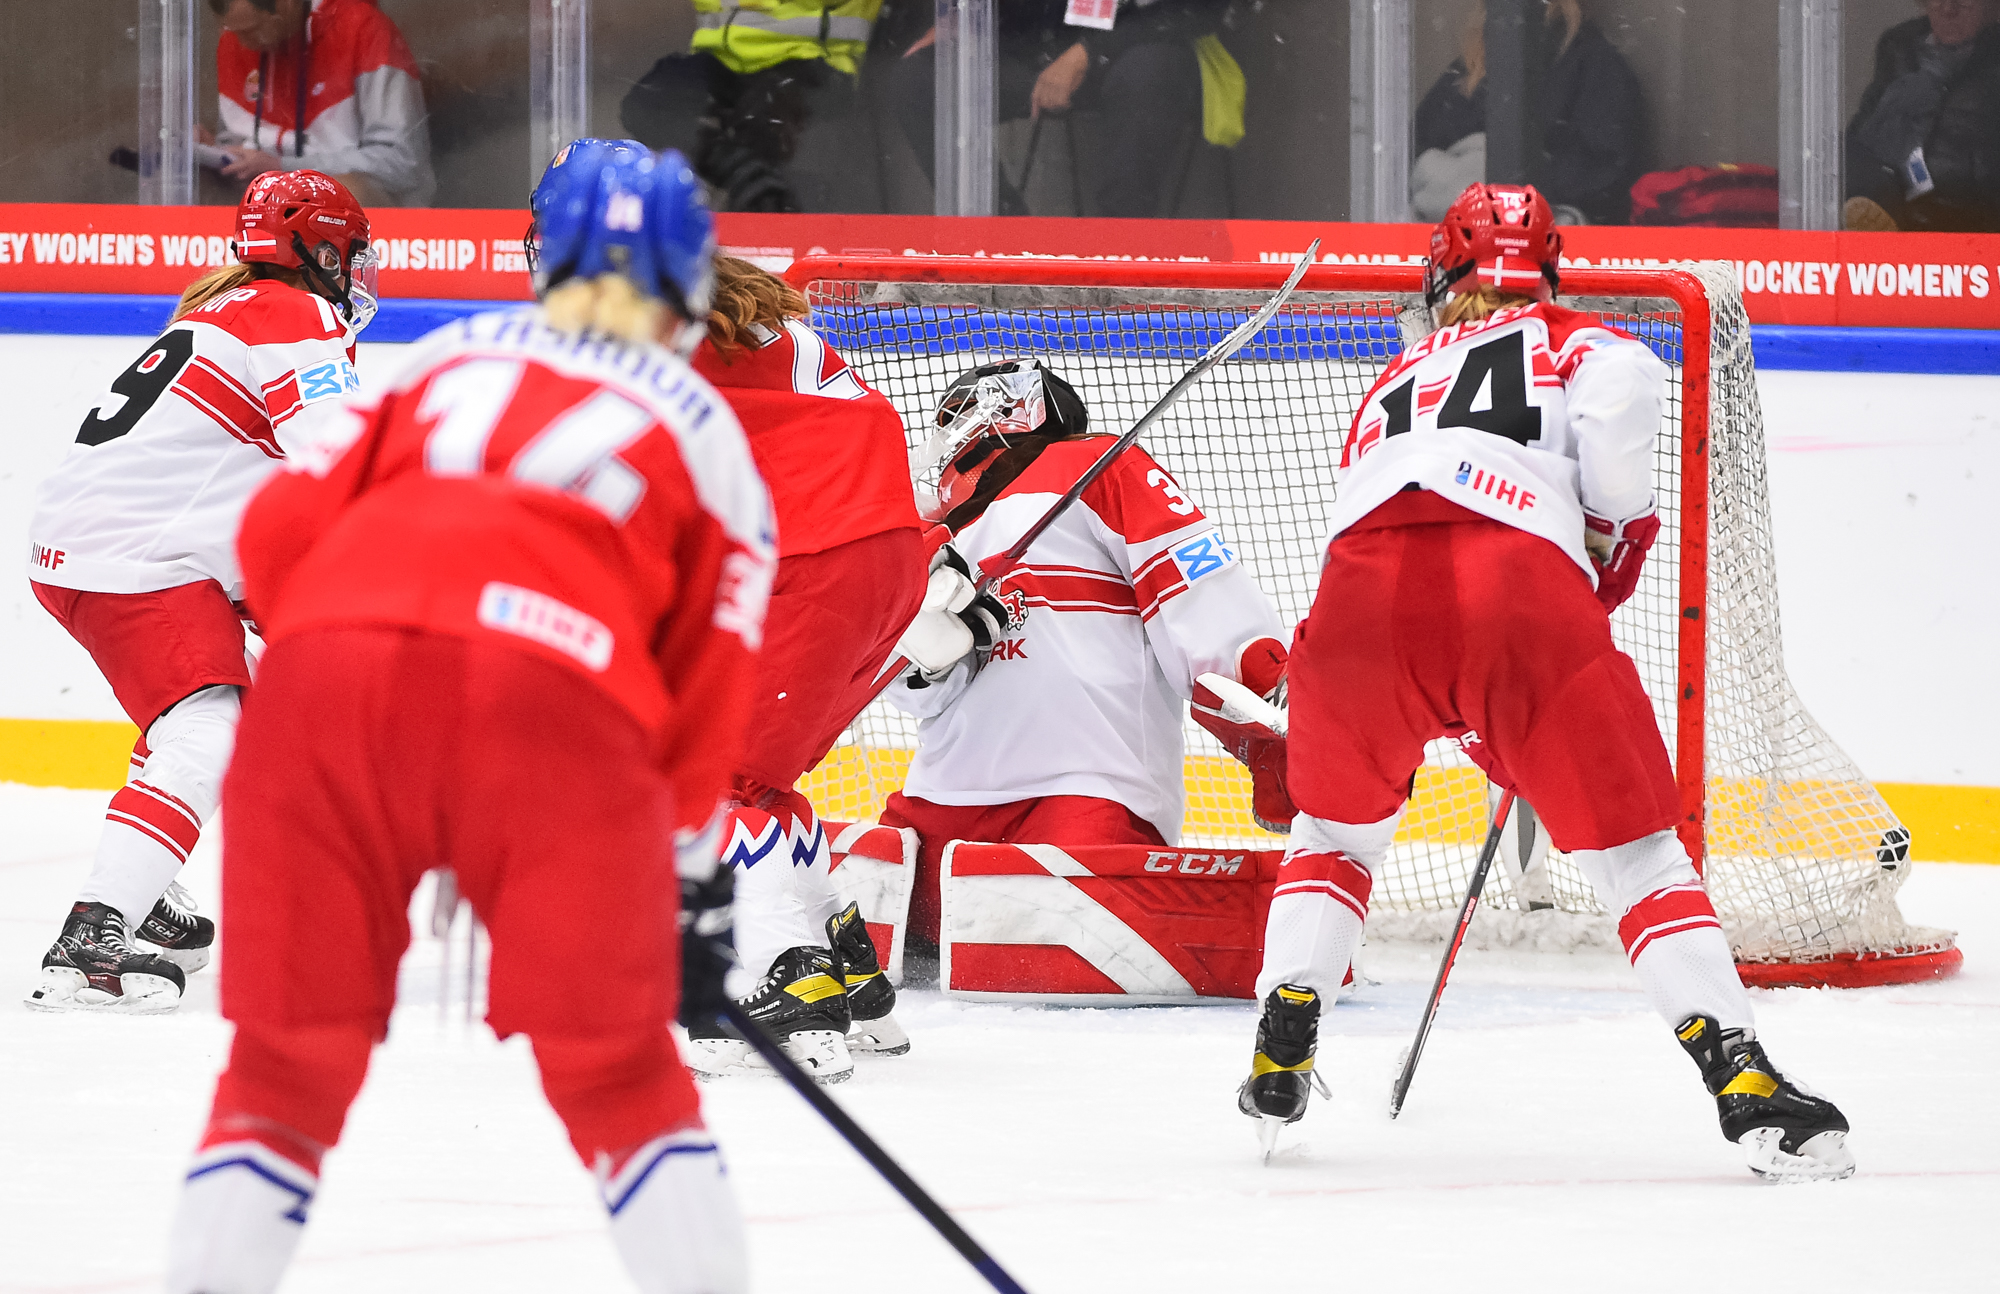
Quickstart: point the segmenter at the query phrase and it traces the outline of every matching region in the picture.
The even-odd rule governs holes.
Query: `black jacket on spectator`
[[[1967,47],[1942,50],[1929,44],[1929,19],[1921,17],[1887,29],[1877,41],[1874,75],[1847,130],[1847,196],[1866,196],[1880,203],[1904,230],[2000,231],[2000,26],[1986,26]],[[1934,190],[1910,199],[1902,164],[1920,143]]]
[[[1593,224],[1623,224],[1630,218],[1630,186],[1645,169],[1645,105],[1640,85],[1629,64],[1595,25],[1585,20],[1567,49],[1561,49],[1562,24],[1544,24],[1538,56],[1543,70],[1530,87],[1531,102],[1538,106],[1539,155],[1534,157],[1529,179],[1552,204],[1574,206]],[[1469,98],[1460,91],[1466,67],[1456,59],[1419,103],[1415,121],[1416,151],[1447,148],[1465,136],[1486,130],[1487,83],[1484,79]]]

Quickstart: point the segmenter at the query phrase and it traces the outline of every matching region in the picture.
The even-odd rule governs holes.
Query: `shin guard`
[[[297,1247],[318,1182],[317,1173],[270,1148],[261,1138],[213,1143],[199,1152],[186,1179],[172,1228],[165,1288],[171,1294],[263,1294],[276,1288]]]
[[[1282,983],[1313,989],[1325,1003],[1336,999],[1358,946],[1372,888],[1372,868],[1385,858],[1398,819],[1369,824],[1337,823],[1298,813],[1272,899],[1266,930],[1264,955],[1255,990],[1263,1001]]]

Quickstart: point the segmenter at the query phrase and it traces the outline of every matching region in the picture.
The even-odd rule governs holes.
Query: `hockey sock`
[[[825,945],[824,925],[814,926],[801,902],[794,873],[801,870],[794,858],[800,842],[788,825],[789,815],[775,815],[744,804],[730,809],[721,859],[735,869],[735,943],[742,965],[755,976],[762,977],[781,953],[792,947]]]
[[[1326,1003],[1336,999],[1360,939],[1372,886],[1372,868],[1384,860],[1396,826],[1396,816],[1374,824],[1344,824],[1301,813],[1295,818],[1267,920],[1264,957],[1255,989],[1261,1001],[1282,983],[1313,988]]]
[[[700,1124],[699,1097],[692,1078],[681,1063],[671,1037],[663,1027],[638,1033],[604,1036],[541,1035],[531,1038],[546,1097],[564,1124],[581,1162],[594,1166],[606,1155],[616,1156],[667,1129],[679,1129]]]
[[[1749,1001],[1735,968],[1729,944],[1701,882],[1676,834],[1664,830],[1606,851],[1575,850],[1572,855],[1608,910],[1619,914],[1619,935],[1656,1011],[1672,1027],[1697,1014],[1714,1018],[1724,1030],[1751,1029],[1754,1023]]]
[[[156,719],[133,752],[134,778],[113,796],[91,872],[77,895],[80,900],[106,903],[119,910],[131,928],[142,924],[197,844],[202,826],[217,808],[222,778],[229,762],[241,707],[238,687],[210,687],[185,698]]]
[[[276,1288],[297,1247],[318,1182],[317,1172],[271,1149],[267,1139],[220,1141],[199,1151],[186,1179],[171,1232],[165,1287],[169,1294],[259,1294]]]
[[[614,1244],[630,1276],[644,1294],[734,1294],[747,1289],[747,1256],[742,1220],[717,1147],[708,1132],[698,1125],[655,1137],[616,1156],[606,1154],[598,1160],[597,1174]]]
[[[837,916],[845,905],[836,892],[830,878],[832,859],[829,840],[813,808],[800,797],[802,812],[793,819],[791,829],[794,861],[794,888],[805,919],[815,931],[824,932],[828,922]],[[825,944],[823,937],[814,942]]]

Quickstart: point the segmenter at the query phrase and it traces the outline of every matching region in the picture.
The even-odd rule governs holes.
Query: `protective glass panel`
[[[526,0],[348,0],[322,4],[309,23],[287,3],[265,14],[247,0],[202,0],[198,7],[196,120],[211,137],[240,157],[253,153],[314,166],[342,178],[368,206],[517,207],[525,206],[529,28]],[[199,201],[234,204],[242,192],[247,167],[202,165]],[[302,142],[294,128],[302,111],[306,126]]]
[[[0,4],[0,121],[5,121],[8,144],[0,173],[0,202],[134,202],[138,191],[136,166],[139,45],[136,8],[132,3],[61,4]],[[131,155],[124,166],[111,161],[115,149]]]
[[[1685,0],[1671,5],[1642,0],[1537,0],[1524,49],[1529,88],[1524,117],[1526,178],[1544,190],[1565,223],[1777,226],[1779,189],[1779,0]],[[1507,51],[1488,57],[1484,5],[1477,0],[1432,0],[1416,4],[1412,40],[1414,117],[1413,218],[1435,220],[1456,193],[1502,160],[1503,141],[1487,128],[1488,96]],[[1494,1],[1495,13],[1520,4]]]

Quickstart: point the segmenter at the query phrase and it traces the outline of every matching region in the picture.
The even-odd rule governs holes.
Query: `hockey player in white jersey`
[[[1652,489],[1654,445],[1666,396],[1667,369],[1644,344],[1554,302],[1561,239],[1546,201],[1531,187],[1472,185],[1433,232],[1427,287],[1441,327],[1391,361],[1353,419],[1316,602],[1295,634],[1289,679],[1289,788],[1299,808],[1270,909],[1257,992],[1265,1007],[1238,1106],[1270,1132],[1306,1111],[1321,1003],[1333,999],[1360,937],[1374,877],[1385,862],[1426,741],[1454,735],[1491,776],[1532,802],[1556,846],[1570,852],[1605,905],[1654,1006],[1698,1065],[1728,1139],[1745,1147],[1752,1170],[1775,1179],[1844,1177],[1854,1170],[1841,1111],[1788,1079],[1765,1055],[1722,928],[1679,834],[1684,816],[1664,743],[1634,663],[1613,645],[1608,614],[1631,595],[1659,526]]]
[[[1127,449],[1025,553],[1024,564],[975,601],[972,580],[982,561],[1006,550],[1035,524],[1116,438],[1088,433],[1088,409],[1069,384],[1037,360],[1008,358],[972,369],[946,390],[920,463],[936,473],[936,515],[952,536],[936,557],[926,605],[899,647],[914,664],[884,695],[920,721],[920,743],[901,792],[891,795],[880,821],[916,829],[922,845],[910,908],[909,935],[922,943],[938,940],[940,860],[950,839],[1069,845],[1176,843],[1184,811],[1183,722],[1191,698],[1204,724],[1221,725],[1216,702],[1195,680],[1211,671],[1268,696],[1279,693],[1285,670],[1284,630],[1274,608],[1223,533],[1167,471],[1138,446]],[[1224,730],[1218,733],[1253,769],[1260,816],[1281,830],[1292,812],[1283,790],[1283,745],[1271,739],[1245,750]]]
[[[86,418],[66,459],[41,485],[30,529],[29,574],[37,599],[91,655],[141,735],[132,755],[130,780],[113,796],[93,864],[28,1001],[31,1006],[149,1012],[174,1008],[190,972],[207,965],[215,929],[174,881],[217,803],[249,672],[235,537],[244,506],[283,458],[312,443],[345,394],[358,390],[353,343],[376,309],[368,217],[344,185],[316,171],[270,172],[251,183],[236,214],[235,264],[208,273],[187,288],[168,328],[120,375]]]

